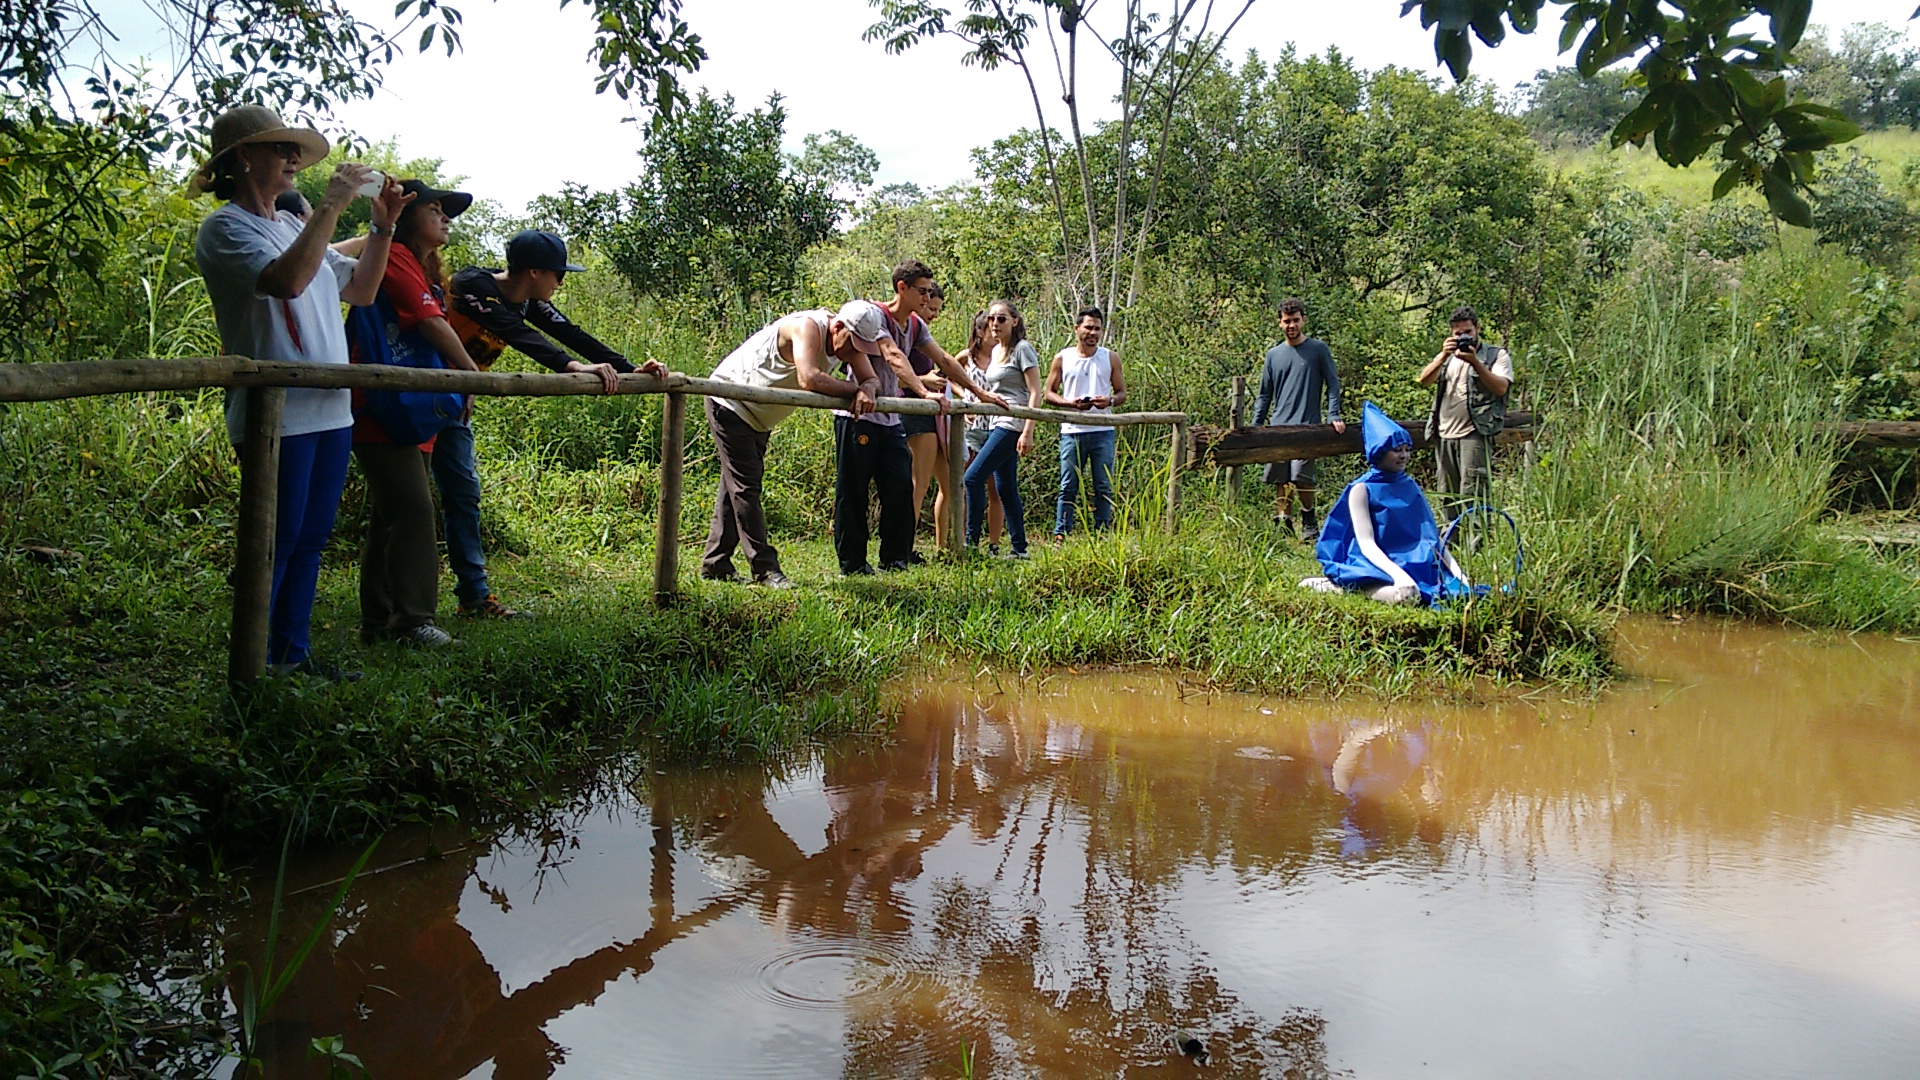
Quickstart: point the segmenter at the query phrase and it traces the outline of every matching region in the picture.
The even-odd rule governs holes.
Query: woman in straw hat
[[[341,304],[367,305],[375,299],[386,268],[394,223],[412,196],[364,164],[340,164],[307,223],[275,207],[277,196],[293,188],[296,173],[329,153],[328,140],[310,128],[288,127],[272,109],[251,105],[231,109],[213,122],[211,155],[192,181],[194,192],[210,192],[226,202],[203,221],[196,240],[195,258],[207,286],[224,350],[259,360],[347,364],[349,360]],[[329,540],[346,472],[353,422],[348,391],[288,388],[282,425],[268,659],[272,674],[301,673],[348,680],[359,676],[316,661],[309,654],[309,626],[321,553]],[[358,261],[333,251],[327,245],[341,212],[363,188],[376,185],[368,241]],[[230,392],[226,419],[231,441],[241,443],[245,390]]]

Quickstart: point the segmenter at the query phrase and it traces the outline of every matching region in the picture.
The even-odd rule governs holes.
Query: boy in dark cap
[[[550,302],[567,274],[584,269],[570,262],[564,240],[549,231],[525,230],[514,235],[506,245],[507,269],[468,267],[453,275],[449,291],[448,320],[474,364],[484,371],[510,346],[556,372],[590,372],[601,376],[607,393],[619,392],[618,375],[638,371],[661,378],[667,374],[665,366],[651,359],[638,366],[570,321]],[[433,470],[443,505],[449,561],[456,576],[460,616],[501,619],[519,614],[499,602],[490,591],[479,531],[480,484],[475,466],[472,432],[464,419],[442,431],[433,453]]]

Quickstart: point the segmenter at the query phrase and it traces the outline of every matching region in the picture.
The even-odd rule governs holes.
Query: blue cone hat
[[[1362,430],[1365,455],[1369,464],[1374,464],[1381,452],[1395,446],[1411,446],[1412,441],[1408,432],[1371,401],[1366,401],[1363,408]]]

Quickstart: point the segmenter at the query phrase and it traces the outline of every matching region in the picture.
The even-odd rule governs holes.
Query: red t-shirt
[[[430,281],[417,257],[406,246],[396,243],[392,247],[381,286],[382,293],[393,307],[400,331],[406,331],[431,318],[446,318],[446,312],[437,287]],[[353,396],[355,419],[352,439],[355,444],[375,443],[386,444],[392,441],[378,423],[362,414],[363,392],[355,389]],[[424,451],[432,451],[433,439],[419,446]],[[357,354],[349,357],[354,364],[362,361]]]

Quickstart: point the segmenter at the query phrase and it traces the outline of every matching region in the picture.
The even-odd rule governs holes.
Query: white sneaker
[[[431,624],[421,624],[396,635],[395,640],[400,643],[422,648],[434,649],[458,646],[460,642],[438,626]]]

